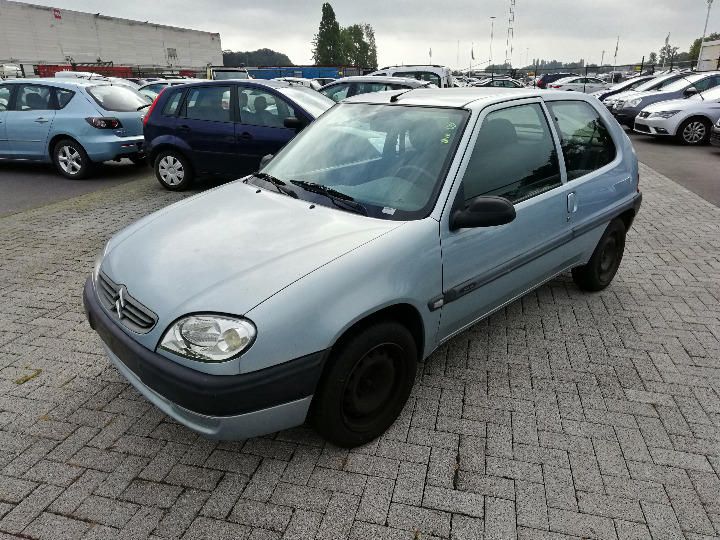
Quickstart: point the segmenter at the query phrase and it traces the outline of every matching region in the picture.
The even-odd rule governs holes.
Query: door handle
[[[42,117],[39,117],[34,120],[37,123],[46,123],[50,120],[48,120]]]
[[[248,132],[243,132],[242,134],[237,137],[243,140],[252,140],[253,138],[253,136]]]
[[[574,192],[567,194],[567,209],[568,213],[574,213],[576,212],[578,207],[577,200],[577,196],[575,192]]]

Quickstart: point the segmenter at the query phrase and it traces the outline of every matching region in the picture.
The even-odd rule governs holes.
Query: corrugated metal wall
[[[102,61],[120,64],[147,66],[202,67],[208,64],[222,65],[222,52],[219,34],[171,27],[48,7],[5,0],[0,0],[0,60],[17,60],[21,62],[63,63],[69,58],[78,63]]]

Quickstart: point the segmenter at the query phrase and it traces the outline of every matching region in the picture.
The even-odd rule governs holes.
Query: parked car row
[[[293,129],[334,105],[253,174],[145,217],[109,239],[82,293],[89,322],[102,339],[110,362],[143,396],[176,421],[211,439],[245,439],[310,422],[323,437],[341,447],[356,447],[379,437],[398,418],[412,391],[418,364],[452,337],[566,270],[581,290],[598,292],[611,284],[623,257],[626,235],[641,205],[638,162],[627,135],[595,98],[578,92],[474,88],[451,91],[429,88],[367,93],[335,102],[307,88],[274,81],[210,81],[166,88],[154,102],[145,124],[147,150],[168,177],[182,183],[202,159],[205,167],[228,159],[214,134],[221,125],[229,153],[248,155],[250,146],[235,147],[239,138],[261,145],[266,133]],[[258,154],[272,151],[269,145],[248,158],[255,167]]]
[[[651,79],[629,91],[623,91],[606,97],[603,101],[619,123],[637,132],[659,137],[673,137],[682,144],[693,145],[707,144],[710,140],[713,126],[720,118],[720,72],[675,72]]]

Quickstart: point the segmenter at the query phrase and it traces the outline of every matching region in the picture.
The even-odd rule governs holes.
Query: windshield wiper
[[[690,86],[697,89],[695,85],[695,84],[686,77],[684,76],[679,77],[692,85]],[[699,96],[704,102],[705,98],[702,95],[702,91],[699,91],[694,95]],[[693,96],[689,96],[685,98],[688,99]]]
[[[251,175],[255,177],[265,181],[273,185],[277,190],[279,192],[297,199],[297,194],[291,190],[286,187],[287,183],[269,174],[261,172],[256,172]]]
[[[143,109],[151,106],[152,104],[153,103],[150,103],[142,105],[137,108],[137,111],[139,111]]]
[[[291,180],[292,184],[297,185],[307,191],[323,195],[340,208],[367,216],[368,212],[366,207],[360,203],[355,201],[353,197],[349,195],[323,185],[318,183],[301,180]]]

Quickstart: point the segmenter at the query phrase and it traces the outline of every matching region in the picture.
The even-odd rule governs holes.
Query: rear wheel
[[[573,279],[580,289],[593,292],[602,290],[610,284],[618,270],[624,253],[626,230],[622,219],[617,218],[609,224],[600,240],[587,264],[573,269],[572,274]]]
[[[59,173],[67,178],[74,179],[84,179],[88,177],[92,171],[92,163],[84,149],[80,144],[71,139],[62,139],[56,143],[53,149],[53,161]]]
[[[155,157],[154,168],[156,177],[162,186],[171,191],[180,191],[188,189],[192,185],[193,179],[193,172],[185,156],[174,150],[163,150]]]
[[[677,133],[677,137],[682,144],[689,145],[701,145],[705,144],[710,140],[712,125],[709,120],[701,118],[690,118],[682,123],[679,127]]]
[[[342,447],[356,447],[377,438],[391,426],[400,414],[409,396],[414,383],[417,366],[417,348],[413,336],[405,326],[393,321],[386,321],[369,326],[351,337],[333,353],[313,401],[312,419],[317,431],[330,442]]]

